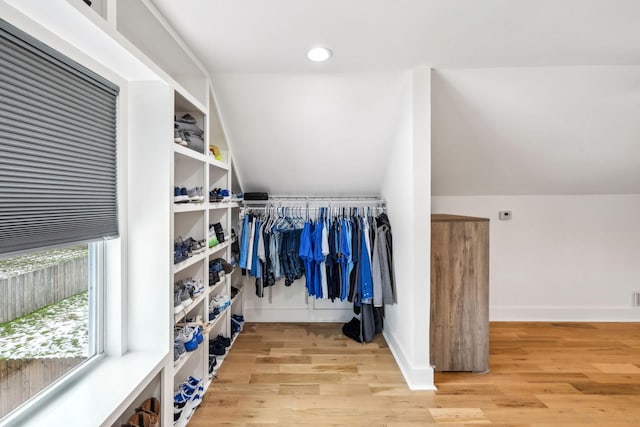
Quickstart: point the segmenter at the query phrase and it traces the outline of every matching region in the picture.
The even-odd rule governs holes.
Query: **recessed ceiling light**
[[[307,54],[308,59],[315,62],[322,62],[327,60],[331,58],[333,52],[329,49],[324,47],[317,47],[309,50]]]

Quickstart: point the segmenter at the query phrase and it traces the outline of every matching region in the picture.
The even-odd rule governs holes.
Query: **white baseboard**
[[[395,339],[387,330],[383,331],[383,335],[401,371],[408,386],[412,390],[437,390],[434,384],[434,372],[432,367],[414,367],[409,361],[404,352]],[[425,359],[428,357],[425,354]]]
[[[338,322],[342,323],[347,322],[353,317],[353,309],[320,309],[316,310],[304,309],[273,309],[245,308],[243,315],[248,322]]]
[[[558,307],[554,307],[544,306],[540,307],[530,306],[494,306],[490,308],[490,321],[568,321],[579,322],[583,321],[596,322],[640,322],[640,307],[578,307],[574,306]]]

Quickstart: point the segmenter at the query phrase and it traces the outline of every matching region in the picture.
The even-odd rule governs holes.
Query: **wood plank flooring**
[[[188,426],[195,427],[218,425],[249,426],[439,426],[456,427],[482,425],[498,427],[640,427],[640,323],[521,323],[499,322],[490,325],[490,372],[486,374],[460,373],[436,373],[437,392],[409,390],[383,338],[379,335],[374,342],[362,345],[342,336],[339,324],[294,324],[262,323],[246,325]]]

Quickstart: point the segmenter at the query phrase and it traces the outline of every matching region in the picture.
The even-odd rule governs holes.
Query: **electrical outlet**
[[[640,292],[633,292],[633,294],[632,305],[635,307],[640,307]]]
[[[505,210],[503,211],[499,211],[499,219],[502,220],[509,220],[512,218],[512,214],[511,211]]]

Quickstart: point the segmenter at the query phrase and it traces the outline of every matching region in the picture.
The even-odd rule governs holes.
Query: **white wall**
[[[333,302],[325,299],[317,300],[312,297],[305,298],[306,293],[305,278],[297,280],[289,287],[284,285],[284,280],[278,281],[275,286],[264,289],[264,297],[260,298],[255,295],[255,278],[246,276],[242,278],[245,291],[243,306],[243,310],[246,321],[252,322],[347,322],[354,316],[353,303],[337,301]]]
[[[127,119],[129,124],[128,145],[127,201],[128,213],[127,223],[128,233],[127,258],[128,282],[128,308],[127,319],[128,351],[166,351],[172,343],[171,322],[172,293],[166,290],[172,289],[170,277],[173,258],[167,248],[173,247],[168,231],[170,227],[170,207],[167,202],[171,196],[171,142],[167,135],[172,135],[173,98],[171,89],[164,82],[132,82],[129,86],[129,99]]]
[[[430,198],[430,70],[421,69],[408,75],[403,97],[402,107],[398,110],[396,118],[398,126],[382,188],[382,196],[387,201],[388,213],[392,226],[394,259],[398,300],[396,305],[386,306],[385,337],[408,384],[413,389],[433,389],[433,371],[429,363],[429,308],[430,304],[429,257],[430,228],[428,221]]]
[[[632,308],[632,291],[640,291],[640,194],[630,195],[576,195],[432,197],[432,212],[470,215],[490,218],[490,320],[560,320],[583,321],[640,321],[640,308]],[[513,217],[508,222],[497,219],[499,210],[511,210]]]

